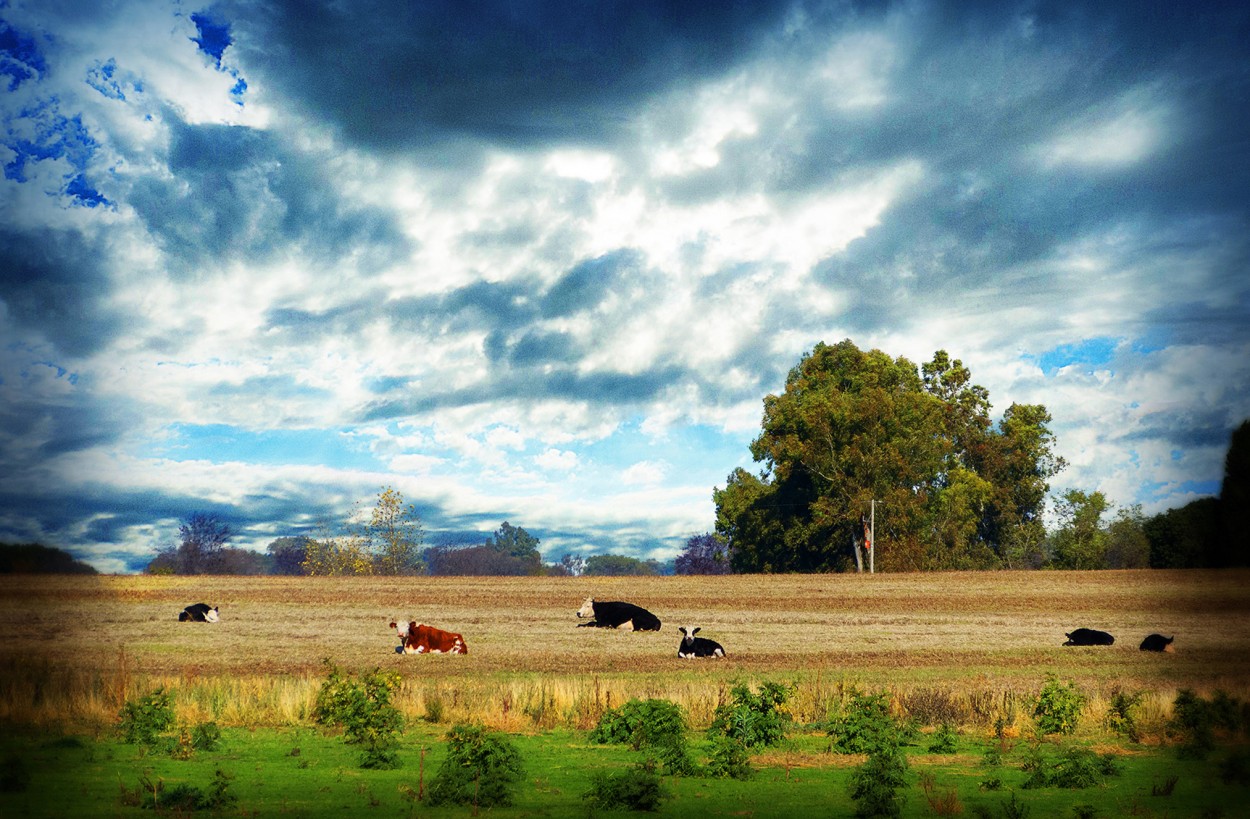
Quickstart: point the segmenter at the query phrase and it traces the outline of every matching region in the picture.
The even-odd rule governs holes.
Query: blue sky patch
[[[345,468],[374,469],[379,468],[379,462],[360,441],[337,429],[282,429],[254,430],[223,424],[200,425],[188,424],[172,424],[168,429],[169,437],[155,445],[150,455],[178,461],[205,460],[217,463],[237,461],[252,464],[279,465],[316,465],[332,463]]]
[[[200,51],[213,58],[215,65],[221,68],[221,59],[225,50],[232,42],[229,25],[216,22],[207,13],[200,12],[191,14],[191,21],[196,25],[198,36],[190,39],[196,43]]]
[[[47,72],[47,65],[33,38],[27,36],[10,26],[7,22],[0,20],[0,75],[8,78],[7,90],[14,91],[24,82]]]
[[[11,130],[4,144],[14,153],[14,157],[4,165],[4,178],[19,182],[26,182],[28,165],[42,161],[64,159],[74,171],[66,175],[66,192],[76,203],[90,207],[110,203],[87,179],[86,170],[99,145],[84,125],[79,114],[67,119],[56,110],[57,100],[53,99],[32,110],[26,110],[20,115],[34,125],[34,138],[14,138]]]
[[[1058,369],[1076,364],[1084,364],[1091,368],[1110,363],[1119,340],[1109,337],[1096,337],[1072,344],[1061,345],[1045,352],[1033,359],[1047,376],[1053,375]]]

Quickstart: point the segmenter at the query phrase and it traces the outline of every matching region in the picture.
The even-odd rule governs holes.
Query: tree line
[[[826,572],[861,568],[870,548],[876,568],[887,571],[1017,568],[1062,568],[1211,567],[1247,565],[1250,560],[1250,421],[1243,422],[1231,439],[1221,494],[1146,519],[1137,505],[1115,511],[1102,492],[1067,491],[1056,501],[1057,528],[1048,532],[1042,520],[1051,479],[1067,466],[1055,453],[1050,413],[1044,405],[1011,404],[996,424],[990,416],[989,391],[973,382],[969,369],[940,349],[921,367],[878,350],[862,351],[847,339],[835,345],[819,344],[789,372],[783,394],[766,396],[760,434],[750,446],[758,473],[736,468],[713,494],[716,507],[715,537],[724,545],[732,572]],[[875,544],[869,538],[869,514],[876,508]]]
[[[990,415],[990,396],[962,362],[940,349],[922,366],[875,349],[863,351],[848,339],[833,345],[819,344],[789,371],[782,394],[765,396],[760,435],[749,446],[759,471],[734,468],[723,487],[713,487],[714,529],[690,537],[670,564],[613,554],[567,555],[544,564],[536,537],[506,521],[480,544],[426,546],[421,518],[396,489],[384,486],[367,514],[357,506],[345,530],[277,538],[264,553],[229,547],[234,530],[216,513],[195,513],[179,523],[177,544],[160,549],[145,571],[158,574],[413,575],[617,575],[862,571],[868,561],[881,571],[1044,568],[1188,568],[1250,565],[1250,420],[1243,421],[1230,440],[1220,494],[1146,518],[1139,505],[1117,509],[1101,491],[1069,490],[1053,501],[1056,526],[1048,530],[1043,519],[1052,479],[1067,466],[1055,453],[1050,411],[1042,404],[1011,404],[996,422]]]

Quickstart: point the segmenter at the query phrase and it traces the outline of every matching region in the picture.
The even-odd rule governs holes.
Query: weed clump
[[[856,805],[855,817],[900,817],[906,794],[900,792],[907,784],[906,776],[909,769],[906,759],[898,747],[885,745],[881,747],[869,756],[868,760],[853,772],[848,785],[849,794]]]
[[[662,699],[632,699],[618,708],[605,711],[590,737],[593,741],[605,744],[627,744],[634,750],[644,751],[657,758],[665,773],[675,775],[688,775],[695,772],[696,766],[689,754],[686,739],[688,723],[684,710],[678,704]]]
[[[430,805],[456,804],[480,807],[508,806],[512,804],[513,791],[525,774],[520,754],[513,743],[501,734],[488,732],[483,726],[460,724],[451,728],[446,736],[449,752],[430,785],[429,800]]]
[[[582,796],[595,808],[606,810],[628,810],[653,812],[658,810],[667,794],[662,785],[655,760],[647,759],[621,772],[610,774],[599,772],[592,777],[592,787]]]
[[[163,688],[157,688],[148,695],[124,703],[119,713],[119,732],[123,741],[128,744],[137,744],[151,747],[157,745],[161,739],[161,735],[172,727],[175,721],[171,694]]]
[[[759,693],[753,693],[746,684],[737,684],[731,690],[731,702],[717,706],[707,733],[709,738],[724,737],[737,741],[747,748],[774,746],[783,740],[789,717],[782,709],[794,687],[772,682],[765,682],[760,685]]]
[[[329,673],[318,692],[313,714],[314,720],[320,724],[345,727],[345,742],[362,746],[361,767],[371,769],[386,769],[399,767],[397,752],[400,734],[404,725],[403,715],[391,702],[400,681],[399,673],[376,670],[357,679],[347,678],[331,663]]]
[[[884,750],[897,749],[910,737],[911,729],[897,721],[890,713],[888,695],[884,692],[870,694],[853,691],[850,700],[827,725],[827,733],[832,739],[831,750],[840,754],[876,754]]]
[[[1140,692],[1129,694],[1118,690],[1113,693],[1106,718],[1107,726],[1116,733],[1134,742],[1140,741],[1141,736],[1134,712],[1141,703],[1143,696]]]
[[[954,754],[957,750],[957,734],[954,728],[948,723],[942,723],[938,730],[934,733],[932,741],[928,747],[929,753],[940,754]]]
[[[154,782],[146,776],[141,779],[137,793],[130,792],[123,788],[122,801],[124,805],[136,806],[146,809],[179,813],[192,812],[199,810],[221,811],[237,803],[237,796],[229,791],[229,786],[233,776],[218,768],[208,790],[186,783],[180,783],[168,789],[160,778]]]
[[[1243,727],[1243,708],[1240,701],[1222,692],[1216,692],[1211,700],[1206,700],[1189,689],[1179,691],[1173,706],[1173,716],[1168,728],[1172,736],[1180,738],[1179,756],[1183,759],[1204,760],[1215,749],[1216,729],[1229,733],[1235,733]]]
[[[1022,787],[1028,789],[1051,787],[1070,789],[1081,789],[1103,785],[1107,777],[1118,775],[1121,770],[1112,754],[1099,755],[1088,749],[1076,747],[1066,749],[1056,760],[1047,761],[1039,747],[1034,747],[1027,756],[1021,769],[1030,775]]]
[[[1033,717],[1039,733],[1043,735],[1056,734],[1070,735],[1075,731],[1081,711],[1086,703],[1086,699],[1072,682],[1062,682],[1052,673],[1034,701]]]

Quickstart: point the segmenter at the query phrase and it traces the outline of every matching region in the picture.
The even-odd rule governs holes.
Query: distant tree
[[[662,571],[660,564],[654,560],[642,560],[626,556],[608,554],[604,555],[593,555],[585,560],[584,576],[645,576],[660,575]]]
[[[364,547],[373,554],[376,574],[385,575],[414,575],[423,573],[425,569],[421,555],[424,536],[422,525],[414,506],[405,503],[401,492],[390,487],[385,487],[379,494],[363,534]]]
[[[248,576],[272,574],[272,561],[271,556],[248,549],[226,547],[222,549],[218,556],[215,574]]]
[[[1143,528],[1145,520],[1139,504],[1119,510],[1111,523],[1106,529],[1105,564],[1107,568],[1116,569],[1147,568],[1150,564],[1150,549],[1149,542]]]
[[[305,557],[301,564],[302,574],[312,576],[372,575],[376,564],[358,536],[341,536],[337,537],[323,536],[316,538],[309,538],[305,545]]]
[[[520,561],[527,567],[526,574],[540,574],[542,570],[541,554],[538,549],[541,540],[528,533],[524,528],[513,526],[505,520],[499,529],[487,541],[486,545],[501,553]]]
[[[559,568],[560,572],[552,572],[565,576],[577,577],[584,573],[586,561],[584,557],[570,553],[566,553],[561,558],[558,564],[554,564]]]
[[[220,574],[225,572],[221,559],[221,552],[234,533],[231,526],[214,513],[197,512],[190,515],[179,523],[179,544],[159,551],[156,558],[147,567],[148,573],[170,573],[182,575]]]
[[[682,552],[675,558],[675,573],[681,575],[711,575],[728,574],[732,572],[729,548],[725,542],[710,532],[688,537]]]
[[[75,558],[64,550],[33,543],[20,544],[0,543],[0,574],[21,573],[64,574],[99,574],[95,568]]]
[[[518,558],[497,549],[488,544],[467,547],[440,546],[425,550],[425,561],[430,575],[447,576],[524,576],[532,573],[529,561]]]
[[[833,345],[819,344],[789,372],[783,393],[765,397],[760,436],[750,445],[753,458],[764,466],[757,476],[739,468],[730,475],[725,487],[715,489],[716,531],[730,547],[735,571],[768,572],[847,570],[863,535],[863,518],[874,500],[885,513],[877,516],[875,562],[878,571],[995,567],[1022,558],[1017,552],[1035,543],[1050,480],[1065,464],[1053,454],[1049,412],[1040,405],[1011,405],[996,428],[990,419],[988,391],[972,382],[969,369],[941,349],[920,369],[906,358],[893,358],[880,350],[862,351],[848,339]]]
[[[1219,533],[1211,547],[1212,563],[1221,566],[1250,566],[1250,418],[1242,422],[1232,435],[1225,461],[1225,468],[1219,500]]]
[[[1102,517],[1109,505],[1103,493],[1096,491],[1088,494],[1078,490],[1068,490],[1058,502],[1056,510],[1061,524],[1052,537],[1052,564],[1055,568],[1068,569],[1097,569],[1106,568],[1107,534],[1103,526]]]
[[[276,575],[303,575],[302,565],[306,557],[309,538],[305,536],[277,538],[268,545],[267,550],[272,559],[272,572]]]
[[[1141,527],[1149,545],[1149,565],[1153,568],[1195,568],[1209,566],[1211,562],[1209,555],[1210,545],[1219,538],[1221,502],[1218,498],[1207,497],[1192,501],[1184,506],[1167,510],[1144,521]]]

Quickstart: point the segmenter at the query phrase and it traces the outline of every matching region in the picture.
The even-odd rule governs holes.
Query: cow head
[[[577,612],[577,618],[594,618],[594,597],[588,597]]]
[[[696,632],[701,631],[700,627],[686,628],[688,627],[679,627],[679,631],[684,635],[683,642],[689,644],[694,642]]]
[[[205,613],[205,621],[211,623],[219,622],[219,614],[218,607],[214,607]]]

